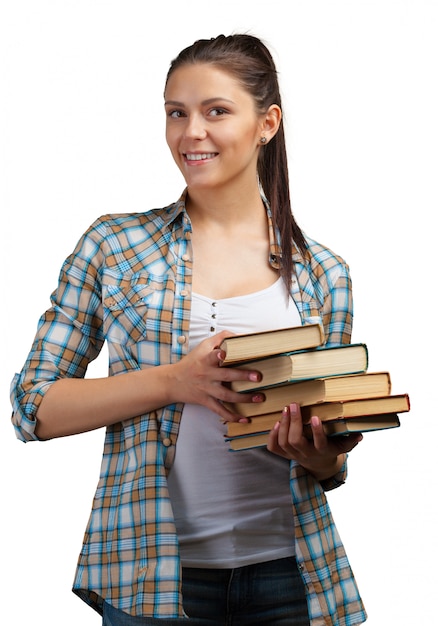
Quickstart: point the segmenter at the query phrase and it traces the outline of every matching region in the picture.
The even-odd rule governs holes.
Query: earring
[[[260,139],[260,143],[265,144],[266,144],[267,140],[268,139],[264,136],[263,135]]]

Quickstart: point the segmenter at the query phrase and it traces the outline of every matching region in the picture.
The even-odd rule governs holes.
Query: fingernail
[[[291,403],[289,406],[290,413],[292,413],[296,414],[298,411],[298,407],[297,403]]]
[[[254,382],[258,382],[260,380],[260,376],[258,372],[251,372],[249,375],[249,380]]]
[[[258,403],[263,402],[265,398],[263,394],[258,393],[258,394],[253,395],[251,399],[253,401],[251,402]]]
[[[311,422],[312,426],[316,426],[315,427],[319,426],[319,421],[320,421],[318,417],[316,416],[312,416],[311,418]]]

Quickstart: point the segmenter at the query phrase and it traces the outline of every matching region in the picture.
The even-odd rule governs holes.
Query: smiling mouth
[[[216,157],[218,153],[199,153],[195,154],[184,154],[185,159],[189,161],[201,161],[209,159]]]

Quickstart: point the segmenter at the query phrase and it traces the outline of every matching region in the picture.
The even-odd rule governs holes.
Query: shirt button
[[[185,253],[185,254],[182,255],[182,260],[184,261],[188,261],[190,260],[190,256],[189,255]]]
[[[180,292],[181,297],[186,297],[188,295],[188,291],[184,289]]]
[[[162,444],[166,447],[168,447],[172,445],[172,442],[170,438],[167,437],[162,440]]]
[[[179,344],[184,344],[186,341],[186,337],[184,335],[180,335],[177,339],[177,340]]]

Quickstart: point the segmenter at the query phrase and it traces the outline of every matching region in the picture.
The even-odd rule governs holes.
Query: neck
[[[250,189],[243,189],[240,187],[238,191],[228,189],[224,190],[215,189],[211,190],[188,189],[186,204],[187,211],[191,218],[192,222],[203,223],[215,223],[232,228],[240,223],[253,222],[260,216],[265,220],[266,218],[265,210],[257,183]]]

